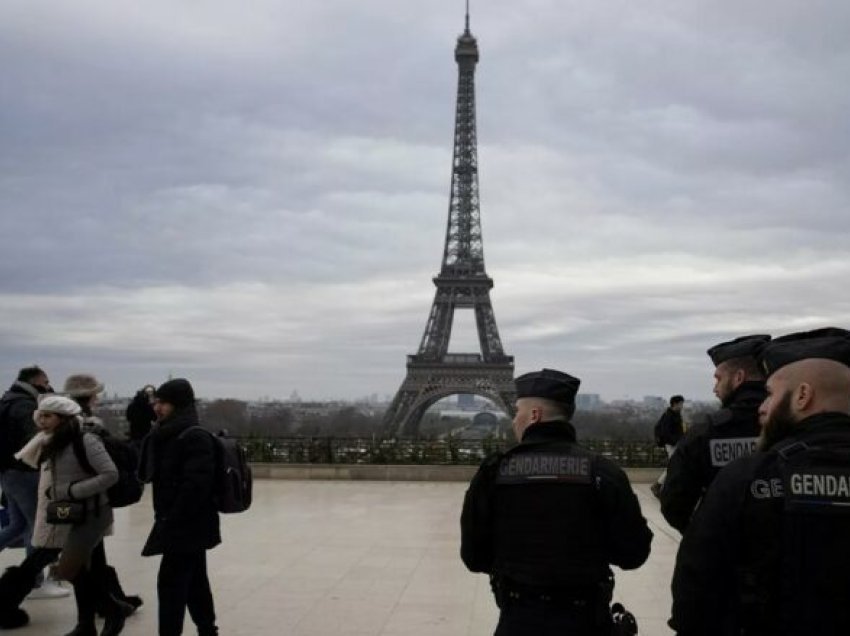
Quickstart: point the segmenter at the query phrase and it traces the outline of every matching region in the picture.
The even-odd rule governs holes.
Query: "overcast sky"
[[[58,386],[71,371],[90,371],[121,395],[173,375],[191,378],[200,396],[342,398],[394,394],[422,337],[442,256],[449,192],[457,71],[452,52],[463,25],[464,0],[336,0],[74,1],[4,0],[0,12],[0,371],[11,382],[18,367],[39,362]],[[491,297],[505,350],[515,356],[517,374],[549,365],[582,377],[582,390],[613,398],[676,394],[710,398],[712,368],[704,350],[717,342],[748,333],[781,333],[830,325],[850,327],[850,4],[844,0],[488,0],[472,0],[472,29],[482,53],[476,76],[482,224],[487,271],[496,281]],[[477,350],[472,315],[458,311],[452,351]]]

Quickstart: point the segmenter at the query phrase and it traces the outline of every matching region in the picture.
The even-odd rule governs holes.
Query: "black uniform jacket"
[[[204,430],[196,429],[180,435],[189,428],[198,425],[198,418],[193,406],[178,411],[155,427],[144,441],[140,463],[142,480],[152,482],[155,522],[142,553],[146,556],[168,552],[192,552],[212,548],[221,542],[219,517],[213,497],[213,487],[216,465],[215,443],[210,434]]]
[[[670,625],[678,634],[687,636],[764,635],[794,634],[823,636],[850,632],[849,618],[850,586],[847,581],[850,570],[850,531],[840,531],[836,540],[834,528],[846,527],[850,503],[850,458],[842,469],[845,475],[836,482],[847,490],[843,501],[829,509],[842,516],[844,526],[836,526],[834,518],[824,514],[824,509],[795,518],[814,524],[814,532],[805,543],[791,546],[785,494],[795,489],[786,485],[788,458],[805,448],[850,446],[850,416],[838,413],[823,413],[798,422],[798,431],[767,450],[736,460],[721,470],[708,490],[685,533],[677,557],[672,584],[673,604]],[[844,632],[835,631],[828,625],[815,625],[817,615],[830,623],[833,609],[844,613]],[[823,570],[832,569],[830,576],[802,575],[789,571],[792,563],[805,568],[807,563]],[[790,626],[796,617],[804,617],[805,626],[799,630]],[[816,500],[809,498],[805,507],[811,510]],[[836,603],[826,599],[837,595],[843,602]],[[824,471],[809,468],[808,472],[816,473]],[[811,481],[804,487],[814,488]]]
[[[726,407],[709,416],[706,421],[691,427],[680,441],[668,464],[666,478],[660,494],[662,514],[671,526],[684,533],[697,504],[721,468],[737,458],[754,452],[760,431],[758,420],[758,409],[766,395],[763,382],[744,382],[727,401]]]
[[[612,462],[579,446],[572,426],[565,422],[538,423],[527,429],[520,444],[508,451],[485,459],[466,492],[461,520],[461,559],[470,570],[498,575],[502,579],[525,586],[568,587],[574,588],[594,585],[610,577],[609,563],[628,570],[639,567],[648,558],[652,535],[625,473]]]

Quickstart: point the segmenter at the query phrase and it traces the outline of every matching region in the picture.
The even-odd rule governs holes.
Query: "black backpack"
[[[225,513],[238,513],[246,511],[252,503],[252,472],[244,450],[235,438],[229,437],[223,430],[217,435],[200,426],[192,426],[178,436],[182,438],[193,429],[203,430],[211,436],[214,441],[216,458],[214,492],[214,498],[218,512]]]
[[[139,453],[135,446],[129,442],[112,436],[105,432],[103,433],[93,433],[100,438],[107,452],[118,470],[119,478],[117,482],[107,490],[107,494],[111,508],[125,507],[137,503],[142,497],[144,485],[138,478]],[[86,454],[82,435],[76,435],[73,439],[73,449],[78,462],[85,471],[93,475],[98,474],[91,465]]]

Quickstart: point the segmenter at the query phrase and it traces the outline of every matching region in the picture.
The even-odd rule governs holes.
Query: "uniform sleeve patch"
[[[756,449],[758,438],[754,437],[743,437],[741,438],[723,438],[711,439],[709,443],[710,451],[711,463],[713,467],[722,467],[734,460],[754,453]]]
[[[529,453],[513,455],[509,457],[501,463],[497,480],[497,484],[525,484],[547,482],[566,482],[591,484],[591,457],[560,454]]]

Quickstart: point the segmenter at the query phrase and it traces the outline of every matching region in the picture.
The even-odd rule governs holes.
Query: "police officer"
[[[611,633],[611,618],[609,608],[613,579],[609,563],[628,570],[639,567],[648,558],[652,535],[625,473],[610,461],[579,446],[570,419],[575,411],[575,397],[580,380],[551,368],[517,377],[517,412],[513,423],[514,433],[521,442],[511,450],[485,459],[466,492],[461,521],[461,558],[471,571],[488,573],[501,613],[495,635],[590,635]]]
[[[828,328],[780,337],[766,345],[761,357],[768,395],[758,411],[763,428],[758,452],[733,462],[719,472],[686,530],[677,559],[672,586],[673,606],[670,624],[680,635],[809,635],[828,636],[850,634],[850,407],[850,331]]]
[[[749,335],[715,345],[706,352],[716,367],[714,393],[721,402],[722,408],[709,416],[704,422],[690,427],[678,445],[668,464],[667,476],[660,494],[662,513],[670,525],[683,533],[699,501],[719,470],[734,459],[754,451],[759,434],[758,409],[765,397],[764,377],[756,358],[770,339],[770,335]]]

